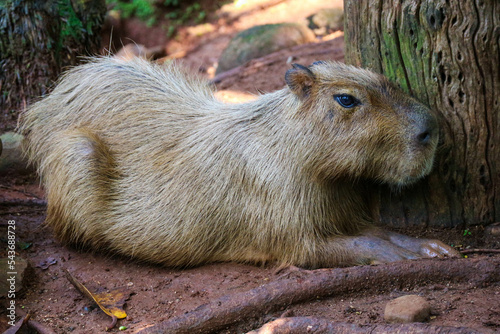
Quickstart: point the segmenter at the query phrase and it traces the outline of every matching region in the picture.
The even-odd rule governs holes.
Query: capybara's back
[[[398,185],[410,184],[430,171],[437,142],[437,126],[435,118],[427,108],[390,85],[385,78],[367,71],[337,63],[318,62],[309,67],[296,65],[285,75],[288,87],[241,105],[226,105],[216,100],[208,83],[187,74],[176,65],[157,65],[138,59],[127,62],[109,58],[100,58],[75,68],[64,75],[52,93],[28,109],[20,118],[21,130],[26,136],[26,153],[37,166],[46,190],[48,203],[47,221],[61,240],[98,249],[105,248],[142,260],[173,266],[189,266],[215,261],[274,262],[312,267],[342,265],[374,260],[386,261],[417,256],[418,249],[403,249],[401,244],[379,231],[371,232],[366,227],[370,220],[357,184],[367,178]],[[377,250],[373,249],[373,239],[380,240]]]

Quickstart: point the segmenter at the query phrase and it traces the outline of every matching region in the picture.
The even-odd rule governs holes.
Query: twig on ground
[[[500,249],[468,249],[466,250],[461,251],[459,252],[463,254],[480,253],[500,253]]]
[[[29,320],[27,323],[28,327],[29,327],[36,331],[40,334],[56,334],[52,329],[48,328],[40,323],[36,321],[32,320]]]
[[[46,200],[36,199],[29,199],[25,200],[17,199],[14,199],[10,200],[5,200],[1,202],[0,203],[0,207],[19,206],[44,206],[48,205]]]
[[[32,193],[27,191],[18,189],[8,186],[0,185],[0,189],[1,188],[12,191],[21,193],[28,196],[36,198],[41,200],[41,198],[35,194]]]
[[[31,320],[31,313],[26,313],[20,310],[17,312],[23,317],[22,322],[35,331],[40,334],[55,334],[55,332],[51,329],[34,320]],[[8,332],[3,333],[7,334]],[[14,332],[15,333],[18,331]]]
[[[30,316],[30,314],[26,314],[28,315],[23,316],[23,318],[19,320],[12,326],[6,330],[3,334],[16,334],[25,323],[29,320]]]
[[[25,214],[29,214],[35,212],[44,211],[47,209],[44,207],[40,208],[33,208],[28,210],[14,211],[10,211],[0,212],[0,216],[6,215],[10,215],[14,214],[19,215]],[[7,225],[7,224],[0,223],[0,226]]]

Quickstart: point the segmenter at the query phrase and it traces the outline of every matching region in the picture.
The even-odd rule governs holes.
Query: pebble
[[[430,305],[424,298],[416,295],[406,295],[408,296],[403,296],[390,301],[386,306],[384,315],[384,319],[388,322],[393,323],[399,323],[422,322],[428,319],[430,314]]]
[[[13,260],[8,258],[0,259],[0,297],[7,297],[10,299],[14,299],[17,294],[21,292],[26,285],[33,279],[34,272],[29,262],[18,256],[16,256]]]
[[[0,155],[0,173],[6,173],[6,171],[15,171],[20,174],[25,174],[30,172],[33,170],[28,165],[27,160],[22,152],[21,148],[21,144],[23,140],[23,136],[14,132],[8,132],[0,135],[0,140],[2,143],[3,148]]]

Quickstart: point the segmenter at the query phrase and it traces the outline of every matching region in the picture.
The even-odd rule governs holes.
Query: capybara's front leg
[[[436,239],[416,238],[393,232],[387,231],[379,231],[379,233],[383,233],[390,242],[403,248],[419,254],[424,257],[442,257],[446,256],[451,257],[459,257],[460,253],[453,248]]]
[[[332,241],[332,244],[327,246],[334,256],[338,256],[338,252],[333,249],[341,246],[351,255],[343,259],[342,264],[346,265],[355,264],[371,264],[391,262],[409,259],[415,259],[425,257],[442,257],[446,256],[453,257],[459,256],[458,252],[452,248],[437,240],[429,239],[419,239],[392,232],[385,231],[377,229],[371,229],[359,235],[355,236],[345,236]]]

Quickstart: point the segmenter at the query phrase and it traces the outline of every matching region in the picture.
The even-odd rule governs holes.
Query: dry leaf
[[[112,315],[116,316],[119,319],[125,318],[127,315],[123,310],[124,302],[130,297],[130,293],[126,287],[120,287],[111,290],[108,292],[95,293],[94,295],[95,299],[99,301],[98,304],[104,312],[111,316]]]
[[[123,308],[125,302],[129,297],[131,293],[126,287],[121,287],[113,289],[108,292],[99,292],[91,293],[86,287],[70,274],[67,270],[63,269],[69,281],[83,294],[87,297],[92,300],[107,314],[113,318],[113,325],[109,328],[112,328],[116,322],[116,319],[124,319],[127,315]]]

